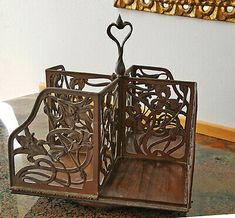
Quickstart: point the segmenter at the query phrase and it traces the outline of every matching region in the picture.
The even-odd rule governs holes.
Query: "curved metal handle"
[[[126,68],[125,70],[125,65],[123,61],[123,49],[126,42],[130,37],[132,33],[133,29],[133,27],[131,23],[126,21],[124,23],[120,15],[119,16],[116,22],[117,23],[112,23],[108,26],[107,31],[108,36],[117,44],[118,50],[118,54],[119,56],[116,64],[115,73],[116,71],[117,75],[122,76],[125,74]],[[115,27],[120,30],[124,29],[127,26],[131,27],[130,28],[130,30],[127,35],[124,39],[122,43],[119,42],[117,38],[113,35],[111,31],[112,27]]]

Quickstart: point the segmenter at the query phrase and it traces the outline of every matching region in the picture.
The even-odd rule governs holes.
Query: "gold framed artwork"
[[[204,19],[209,20],[214,20],[230,22],[235,22],[235,0],[115,0],[114,5],[116,7],[142,11],[153,12],[161,14],[170,15],[175,15],[189,17]]]

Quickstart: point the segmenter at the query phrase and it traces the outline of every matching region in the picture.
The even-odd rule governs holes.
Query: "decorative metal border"
[[[209,20],[214,20],[230,22],[235,22],[235,0],[115,0],[114,6],[119,8],[123,8],[142,11],[153,12],[161,14],[170,15],[175,15],[189,17],[204,19]]]

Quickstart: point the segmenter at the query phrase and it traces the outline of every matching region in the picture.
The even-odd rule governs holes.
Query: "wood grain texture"
[[[196,131],[196,133],[201,134],[208,136],[218,138],[216,139],[221,139],[232,142],[235,142],[235,128],[227,127],[229,126],[224,126],[220,124],[217,124],[201,120],[197,120]],[[181,116],[180,117],[180,121],[183,126],[185,125],[185,118]]]
[[[101,192],[101,197],[114,198],[118,198],[130,200],[137,200],[153,202],[163,202],[173,204],[179,204],[184,205],[186,201],[187,203],[185,186],[186,182],[186,168],[184,164],[166,162],[164,161],[157,161],[142,159],[129,159],[128,158],[119,160],[112,173],[116,176],[110,176],[110,180],[106,184]]]
[[[198,122],[197,120],[197,125],[196,132],[201,134],[217,138],[226,140],[231,142],[235,142],[235,128],[227,127],[219,124],[215,124],[199,120]]]

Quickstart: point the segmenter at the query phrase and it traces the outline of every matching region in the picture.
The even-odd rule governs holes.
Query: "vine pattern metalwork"
[[[47,85],[48,87],[52,87],[68,89],[77,90],[81,91],[84,90],[85,86],[92,87],[104,87],[108,85],[112,80],[116,78],[115,74],[110,76],[109,75],[93,74],[82,73],[65,71],[65,69],[63,65],[59,65],[54,67],[46,70],[47,80]],[[101,79],[104,81],[99,81],[97,80]]]
[[[116,24],[111,24],[108,28],[109,36],[117,43],[119,55],[116,70],[117,75],[105,75],[81,73],[66,71],[62,65],[56,66],[46,70],[47,80],[47,87],[54,87],[43,90],[39,95],[27,120],[10,135],[9,140],[10,183],[11,189],[19,193],[61,196],[68,198],[92,200],[83,203],[105,203],[116,204],[112,196],[103,196],[109,200],[102,202],[102,192],[114,175],[118,164],[126,158],[143,159],[155,159],[157,168],[162,166],[157,164],[162,157],[162,164],[170,159],[174,163],[187,167],[187,172],[183,172],[183,180],[186,179],[184,193],[191,197],[185,196],[183,206],[169,202],[160,203],[147,198],[142,200],[124,198],[120,195],[119,205],[138,206],[146,206],[155,208],[187,211],[191,203],[192,176],[194,161],[194,142],[197,104],[196,99],[196,83],[174,81],[170,71],[164,68],[155,67],[133,66],[126,72],[123,60],[123,48],[132,31],[132,25],[128,22],[123,22],[120,17]],[[44,103],[44,112],[47,116],[49,121],[49,130],[44,139],[39,139],[31,130],[31,124],[37,115],[39,108]],[[130,26],[130,31],[121,44],[112,34],[110,28],[114,26],[121,30],[126,26]],[[84,92],[86,85],[104,87],[100,93]],[[91,79],[102,79],[106,78],[110,81],[92,84]],[[182,124],[179,116],[186,118],[186,123]],[[124,190],[128,189],[128,181],[123,184]],[[144,177],[141,172],[141,178],[135,177],[142,183]],[[17,157],[25,159],[18,162]],[[148,74],[148,70],[157,72]],[[19,146],[14,144],[17,139]],[[139,169],[144,167],[135,165]],[[129,3],[133,0],[124,0]],[[21,166],[22,162],[27,165]],[[166,190],[164,197],[168,194]]]
[[[114,166],[115,161],[117,157],[117,145],[118,123],[118,87],[116,84],[115,86],[103,96],[102,102],[101,123],[101,139],[100,158],[101,162],[100,175],[100,185],[104,182],[107,176],[110,172],[111,170]]]
[[[131,77],[136,78],[148,78],[157,79],[170,80],[174,80],[174,79],[171,72],[168,69],[160,67],[143,66],[137,65],[133,65],[133,66],[129,68],[127,72]]]
[[[155,157],[157,156],[172,159],[181,159],[185,157],[185,145],[186,131],[180,120],[180,116],[186,117],[189,103],[188,98],[190,94],[190,88],[183,84],[175,85],[170,85],[159,80],[156,84],[144,83],[134,81],[128,84],[127,95],[132,99],[128,104],[126,108],[126,131],[127,143],[128,145],[133,144],[133,148],[126,151],[128,153],[139,154],[150,157]],[[184,151],[179,152],[182,148]]]
[[[16,178],[21,181],[28,183],[34,183],[82,189],[83,185],[87,180],[86,168],[90,165],[92,158],[93,142],[92,144],[93,124],[93,113],[92,98],[78,95],[61,94],[57,93],[60,98],[55,96],[55,93],[43,97],[44,107],[44,113],[48,116],[51,126],[53,127],[48,133],[45,140],[37,139],[34,133],[31,133],[28,125],[23,128],[24,135],[22,132],[15,136],[16,139],[21,146],[13,151],[15,157],[17,154],[27,154],[28,166],[21,168],[16,174]]]

